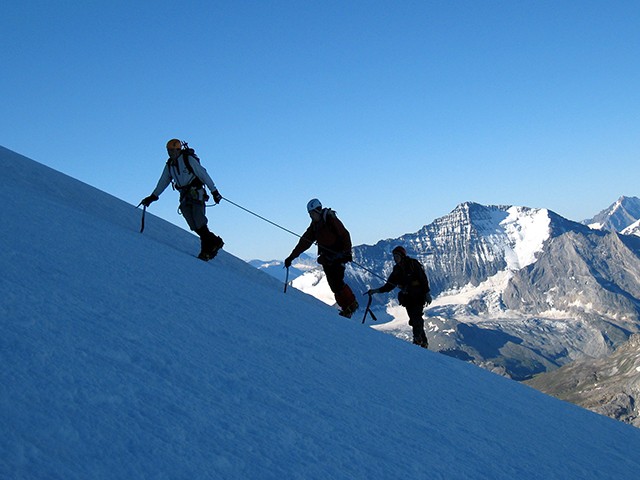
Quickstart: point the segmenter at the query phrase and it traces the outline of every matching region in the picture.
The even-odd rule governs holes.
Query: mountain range
[[[391,249],[398,244],[405,246],[409,255],[421,260],[429,275],[434,302],[424,311],[431,348],[517,380],[525,380],[571,363],[606,358],[626,343],[631,335],[640,331],[640,239],[637,235],[640,199],[624,196],[591,219],[578,222],[567,219],[547,209],[516,206],[486,206],[471,202],[460,204],[450,213],[421,228],[418,232],[380,241],[374,245],[358,245],[353,248],[354,261],[347,269],[346,280],[357,293],[382,283],[393,267]],[[405,313],[392,294],[376,296],[372,308],[381,323],[372,327],[408,340],[411,336]],[[307,258],[304,264],[306,271],[291,282],[294,286],[330,304],[334,301],[321,269],[310,268]],[[637,409],[625,417],[637,415]]]

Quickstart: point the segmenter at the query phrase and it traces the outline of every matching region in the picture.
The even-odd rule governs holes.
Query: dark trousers
[[[344,264],[338,263],[328,263],[323,265],[323,268],[326,275],[327,281],[329,285],[331,290],[334,294],[338,293],[343,289],[345,284],[344,280],[345,268]]]
[[[192,231],[198,232],[201,228],[206,227],[208,223],[206,215],[206,207],[204,201],[194,196],[199,194],[198,190],[193,191],[188,189],[180,191],[180,205],[179,209]]]
[[[201,253],[208,253],[219,247],[222,242],[222,239],[209,230],[206,225],[195,231],[200,236],[201,244]]]
[[[418,342],[420,343],[428,341],[424,329],[424,323],[423,314],[424,304],[412,303],[405,306],[409,317],[409,324],[412,328],[413,332],[414,342]]]
[[[353,306],[356,301],[355,297],[351,289],[344,281],[345,265],[341,263],[324,263],[322,266],[331,290],[334,294],[337,303],[343,310]]]

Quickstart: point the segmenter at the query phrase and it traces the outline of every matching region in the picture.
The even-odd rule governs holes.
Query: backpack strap
[[[322,214],[323,220],[325,224],[329,227],[334,234],[338,235],[338,232],[334,223],[334,220],[336,217],[335,211],[334,211],[329,208],[324,208]]]
[[[191,153],[188,149],[183,149],[181,154],[186,167],[191,174],[195,175],[194,171],[190,163],[189,157],[192,155],[195,155],[195,153]]]
[[[198,178],[193,169],[190,162],[189,157],[194,157],[199,164],[200,160],[196,154],[194,149],[188,146],[188,142],[184,141],[182,143],[182,154],[185,165],[189,172],[194,176],[194,180],[187,187],[204,188],[205,194],[208,200],[208,195],[204,183]]]
[[[198,178],[193,169],[190,162],[189,157],[192,156],[199,161],[193,149],[187,148],[188,149],[183,148],[180,155],[182,156],[185,166],[189,172],[195,177],[189,184],[182,187],[176,187],[174,182],[173,175],[171,175],[171,185],[174,190],[181,190],[192,187],[196,188],[200,188],[204,187],[204,183]],[[178,156],[174,162],[170,157],[167,161],[167,165],[169,169],[173,168],[178,169],[178,161],[179,157]],[[206,188],[205,193],[206,195]]]
[[[410,267],[412,272],[413,282],[417,282],[417,286],[421,286],[426,293],[430,291],[429,281],[423,266],[417,259],[411,259]]]

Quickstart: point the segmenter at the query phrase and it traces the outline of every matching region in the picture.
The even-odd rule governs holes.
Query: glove
[[[159,197],[153,194],[146,197],[140,202],[143,206],[148,207],[149,207],[150,204],[157,200],[158,200]]]
[[[430,305],[432,302],[432,298],[429,292],[427,292],[426,295],[426,302],[425,300],[426,305]]]
[[[217,189],[211,192],[215,203],[218,204],[219,204],[223,197],[222,196]]]
[[[294,258],[288,257],[284,260],[284,264],[286,268],[289,268],[291,266],[293,259]]]
[[[378,293],[379,293],[379,289],[377,288],[373,288],[375,289],[369,289],[367,292],[368,295],[372,295]]]

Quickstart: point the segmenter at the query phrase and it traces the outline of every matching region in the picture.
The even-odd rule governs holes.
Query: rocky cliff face
[[[561,222],[551,223],[559,218],[547,210],[504,206],[485,206],[468,202],[460,205],[449,214],[436,220],[415,233],[404,235],[396,239],[383,240],[372,246],[362,245],[354,248],[354,260],[368,269],[386,276],[390,273],[393,266],[391,251],[395,245],[404,245],[409,255],[421,261],[428,271],[431,287],[434,294],[471,285],[477,285],[504,270],[516,270],[534,261],[536,253],[542,250],[544,243],[553,232],[561,232],[567,229]],[[372,274],[357,271],[350,274],[354,281],[376,282]],[[578,223],[575,228],[583,228]]]
[[[552,310],[567,312],[588,313],[612,319],[611,324],[616,329],[634,329],[633,325],[638,324],[640,308],[640,238],[596,231],[571,231],[550,240],[536,262],[516,272],[509,282],[503,294],[503,301],[507,308],[530,314],[540,314]]]
[[[634,334],[611,355],[603,358],[577,361],[551,372],[539,375],[525,383],[535,388],[549,394],[597,412],[640,427],[640,334]]]

